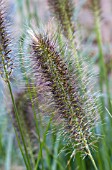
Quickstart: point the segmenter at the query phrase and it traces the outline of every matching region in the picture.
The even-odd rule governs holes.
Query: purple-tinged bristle
[[[62,121],[64,125],[64,129],[65,133],[68,137],[73,145],[74,147],[74,143],[78,151],[80,148],[84,148],[81,150],[84,151],[86,147],[86,144],[90,144],[94,139],[94,133],[92,136],[92,130],[94,122],[96,119],[93,113],[93,119],[91,119],[92,117],[92,112],[91,110],[91,114],[87,114],[86,110],[85,112],[84,102],[78,91],[78,86],[77,81],[72,79],[72,74],[68,68],[68,64],[64,62],[63,57],[61,53],[57,51],[56,44],[47,35],[40,33],[35,34],[35,32],[32,36],[32,45],[31,43],[32,50],[32,54],[31,58],[32,60],[35,64],[34,70],[35,74],[38,73],[36,77],[36,78],[38,82],[38,77],[44,80],[45,84],[44,85],[48,86],[49,91],[52,96],[52,100],[54,103],[55,109],[59,110],[58,111],[59,116]],[[39,77],[39,73],[42,75]]]
[[[5,7],[6,9],[5,4],[7,2],[3,1],[0,1],[0,73],[2,76],[3,78],[5,74],[4,73],[4,68],[5,66],[8,76],[11,74],[13,68],[13,64],[11,56],[12,49],[11,48],[11,40],[9,32],[9,28],[8,23],[6,17],[6,11]]]

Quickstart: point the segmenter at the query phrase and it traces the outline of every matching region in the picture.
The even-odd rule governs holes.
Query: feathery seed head
[[[67,63],[65,62],[61,53],[57,51],[56,45],[53,40],[48,37],[48,35],[40,33],[37,34],[33,33],[32,36],[32,43],[31,45],[33,53],[32,55],[32,59],[35,63],[34,71],[37,73],[37,80],[40,76],[42,80],[43,78],[45,83],[52,95],[52,100],[54,103],[55,108],[57,109],[60,116],[61,121],[64,123],[64,132],[65,136],[69,137],[69,143],[78,150],[85,151],[86,153],[86,146],[92,144],[94,138],[94,134],[92,134],[92,129],[96,120],[96,117],[94,117],[93,110],[89,111],[89,113],[85,109],[84,105],[85,105],[83,98],[78,91],[79,90],[77,82],[77,78],[73,80],[73,74],[70,70]]]
[[[66,38],[67,37],[68,39],[69,35],[69,31],[72,30],[72,35],[74,32],[74,26],[72,20],[74,10],[74,6],[72,0],[48,0],[48,3],[53,14],[56,18],[58,22],[61,26],[64,34]]]
[[[9,33],[8,27],[9,29],[8,24],[8,22],[7,24],[5,13],[6,13],[5,10],[5,5],[4,7],[5,1],[0,0],[0,73],[2,76],[3,78],[4,76],[4,66],[7,71],[7,74],[10,75],[12,71],[13,67],[13,63],[11,57],[11,47],[10,49],[11,42],[10,37],[8,31]]]

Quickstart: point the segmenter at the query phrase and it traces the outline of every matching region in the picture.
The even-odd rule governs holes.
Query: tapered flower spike
[[[65,37],[69,38],[71,36],[69,35],[72,30],[72,34],[71,32],[72,36],[74,33],[74,26],[72,20],[74,10],[74,6],[72,0],[48,0],[48,4],[51,10],[51,11],[56,18],[58,23],[60,24],[58,25],[61,25],[63,33],[64,33]]]
[[[5,78],[4,70],[4,66],[7,71],[8,77],[11,73],[13,68],[13,63],[11,57],[11,43],[10,36],[8,32],[9,32],[9,28],[6,18],[5,13],[6,15],[5,6],[5,1],[1,0],[0,1],[0,74],[3,75],[1,76]]]
[[[56,44],[47,34],[43,34],[38,32],[37,34],[30,32],[30,33],[32,40],[31,46],[33,51],[31,59],[35,63],[34,70],[35,73],[37,77],[37,82],[39,76],[39,79],[41,74],[41,79],[44,79],[45,84],[48,88],[52,95],[52,100],[54,103],[55,108],[57,109],[61,120],[64,125],[64,134],[69,140],[69,144],[78,151],[84,152],[85,154],[90,155],[89,146],[91,146],[94,139],[94,133],[92,132],[92,128],[94,128],[94,124],[96,120],[96,117],[94,117],[93,110],[90,110],[91,114],[86,113],[84,105],[84,102],[78,91],[78,87],[77,80],[73,79],[73,77],[75,78],[75,75],[73,76],[71,72],[68,66],[68,63],[65,62],[61,53],[57,51]]]

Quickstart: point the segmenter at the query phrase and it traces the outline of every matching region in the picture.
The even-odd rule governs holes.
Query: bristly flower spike
[[[51,11],[55,17],[56,17],[57,21],[61,27],[66,38],[67,37],[69,40],[71,33],[73,36],[74,32],[74,25],[72,21],[72,19],[74,11],[74,6],[72,0],[48,0],[48,4],[51,10]]]
[[[8,88],[10,93],[11,98],[14,110],[16,119],[20,133],[23,144],[23,148],[19,145],[21,150],[21,152],[25,162],[27,168],[29,169],[31,166],[29,158],[28,151],[26,145],[25,138],[24,140],[24,135],[22,130],[21,123],[19,118],[19,114],[16,106],[15,101],[13,94],[12,89],[9,78],[13,68],[12,55],[12,46],[11,48],[12,42],[12,35],[10,39],[10,33],[9,35],[10,30],[7,22],[6,9],[6,2],[8,2],[4,0],[0,0],[0,73],[4,79],[7,83]],[[17,132],[16,135],[19,144],[20,144],[20,139],[18,137]],[[27,163],[26,161],[27,158]],[[24,153],[25,151],[25,155]]]
[[[11,73],[13,68],[13,64],[11,54],[12,50],[11,49],[11,41],[9,33],[9,28],[5,14],[6,14],[5,7],[4,5],[5,1],[0,0],[0,74],[1,74],[3,78],[5,78],[4,69],[5,68],[7,72],[7,73],[9,77]]]
[[[36,73],[37,77],[36,77],[38,82],[38,77],[40,78],[39,72],[41,75],[41,79],[44,79],[45,85],[49,87],[48,88],[52,95],[52,100],[54,103],[55,108],[57,109],[64,128],[64,134],[68,139],[69,137],[69,142],[76,151],[80,151],[91,157],[92,157],[89,148],[92,144],[93,142],[96,138],[93,133],[92,130],[94,128],[94,124],[96,120],[93,113],[93,119],[92,116],[92,111],[91,109],[91,114],[86,113],[84,105],[83,100],[78,91],[78,86],[77,81],[73,78],[67,63],[65,63],[65,62],[61,53],[62,52],[58,52],[56,46],[56,42],[55,44],[52,38],[51,40],[47,34],[38,33],[36,34],[32,32],[31,31],[32,44],[31,42],[32,51],[33,51],[31,59],[35,64],[34,72]],[[93,163],[94,162],[93,157],[92,159]]]

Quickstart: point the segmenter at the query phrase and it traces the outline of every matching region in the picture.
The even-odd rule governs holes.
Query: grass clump
[[[22,2],[23,1],[18,1],[19,12],[21,12],[21,28],[23,29],[18,42],[17,59],[16,70],[18,70],[15,75],[10,78],[15,61],[12,59],[15,52],[13,46],[14,42],[9,32],[9,28],[7,24],[7,12],[5,12],[5,0],[0,0],[0,74],[4,81],[5,87],[8,87],[11,98],[9,102],[12,103],[10,114],[13,125],[20,150],[23,157],[24,163],[23,167],[29,170],[64,170],[85,169],[95,170],[107,168],[107,170],[111,170],[111,161],[112,151],[111,147],[108,147],[111,142],[110,136],[111,132],[111,98],[109,82],[109,77],[107,72],[104,58],[102,40],[101,36],[99,8],[100,4],[97,4],[95,0],[91,2],[93,9],[95,31],[98,44],[97,44],[99,51],[98,58],[98,62],[91,64],[91,57],[87,57],[87,53],[84,55],[86,40],[84,40],[84,44],[77,35],[78,30],[80,33],[80,27],[76,18],[74,23],[74,14],[76,9],[72,0],[48,0],[47,2],[50,10],[55,19],[53,19],[48,23],[47,30],[36,25],[41,25],[39,17],[35,2],[32,6],[29,0]],[[3,155],[3,159],[6,159],[6,168],[8,168],[8,164],[11,165],[11,150],[13,150],[13,139],[11,139],[12,131],[10,136],[9,134],[8,150],[4,151],[3,138],[0,134],[0,145]],[[95,85],[100,87],[101,94],[100,96],[96,93],[96,89],[93,84],[95,81],[91,67],[98,68],[99,74]],[[23,28],[25,21],[30,25],[30,29],[27,27]],[[19,83],[13,88],[14,80]],[[78,40],[81,48],[77,48],[77,41]],[[57,28],[53,28],[55,21],[57,25]],[[109,100],[105,100],[104,92]],[[99,139],[99,134],[105,136]],[[106,110],[110,114],[106,115]],[[14,76],[16,79],[10,79]],[[22,85],[19,79],[22,79]],[[102,125],[97,123],[101,121]],[[24,6],[26,9],[24,12]],[[9,146],[11,143],[11,149]]]

